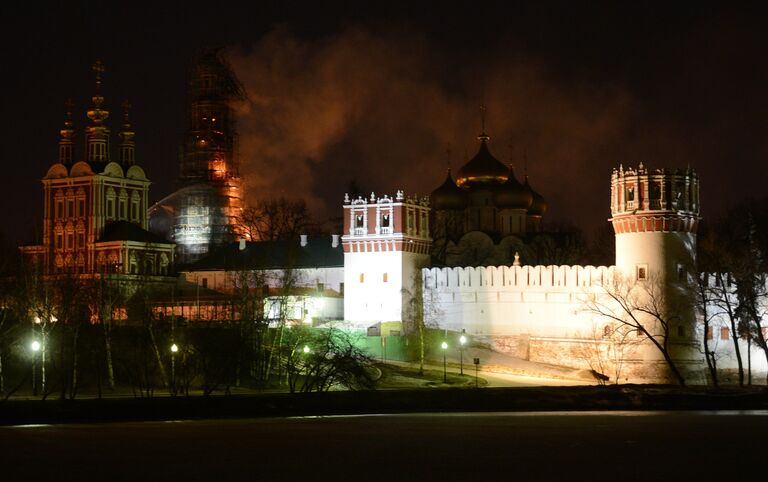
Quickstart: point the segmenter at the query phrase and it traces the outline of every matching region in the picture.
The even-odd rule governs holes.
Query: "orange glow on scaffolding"
[[[209,161],[210,180],[222,180],[226,178],[226,164],[224,160],[217,158]]]

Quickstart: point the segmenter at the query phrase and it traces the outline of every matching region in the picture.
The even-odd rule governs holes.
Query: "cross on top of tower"
[[[93,70],[96,74],[96,79],[97,83],[101,83],[101,74],[104,73],[105,69],[102,62],[100,60],[96,60],[92,68]]]

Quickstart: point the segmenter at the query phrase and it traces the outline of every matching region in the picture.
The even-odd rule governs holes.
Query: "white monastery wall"
[[[612,279],[616,267],[570,266],[501,266],[497,267],[439,268],[427,268],[422,271],[425,293],[425,319],[439,324],[440,328],[456,331],[464,330],[471,335],[496,337],[525,335],[535,337],[577,338],[589,336],[595,331],[594,323],[607,324],[585,309],[585,297],[595,286]]]

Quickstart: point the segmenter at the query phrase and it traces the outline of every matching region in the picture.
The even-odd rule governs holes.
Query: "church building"
[[[506,166],[492,155],[489,147],[490,137],[484,131],[478,137],[480,144],[477,154],[460,168],[454,181],[450,168],[444,181],[430,196],[432,215],[432,235],[435,240],[433,258],[438,264],[451,266],[464,264],[511,263],[515,251],[529,235],[542,232],[542,219],[547,209],[547,203],[541,195],[532,189],[527,174],[522,183],[517,179],[512,165]],[[487,257],[480,257],[470,254],[479,249],[485,250]]]
[[[58,161],[53,163],[42,180],[44,191],[44,213],[41,245],[21,246],[22,255],[44,275],[80,275],[109,274],[163,277],[171,275],[174,261],[174,245],[147,231],[148,223],[147,217],[149,181],[144,171],[135,161],[135,135],[129,119],[129,105],[125,103],[117,150],[117,160],[111,159],[110,130],[105,122],[109,116],[101,90],[103,67],[98,61],[94,67],[96,75],[96,85],[92,106],[86,114],[91,123],[85,128],[85,151],[81,156],[76,152],[75,131],[72,115],[72,104],[68,104],[64,126],[60,132]]]

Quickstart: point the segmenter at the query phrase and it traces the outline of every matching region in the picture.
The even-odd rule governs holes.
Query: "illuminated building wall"
[[[192,71],[189,87],[189,127],[183,140],[178,181],[179,190],[174,201],[174,219],[171,236],[176,243],[180,262],[184,264],[194,262],[216,247],[234,240],[237,236],[236,220],[241,210],[242,189],[236,150],[237,137],[233,110],[230,104],[235,100],[244,98],[244,91],[226,62],[216,50],[207,50],[198,57]]]
[[[611,205],[616,236],[616,266],[604,267],[580,266],[507,266],[432,268],[423,270],[425,293],[425,317],[452,331],[462,330],[487,342],[497,350],[536,361],[591,369],[583,352],[585,343],[596,343],[606,348],[610,341],[602,335],[609,332],[612,321],[587,309],[586,298],[591,295],[604,296],[602,287],[618,277],[629,283],[661,283],[664,291],[663,303],[677,303],[683,301],[675,298],[693,278],[698,216],[698,178],[694,172],[649,171],[641,165],[636,169],[618,169],[613,172]],[[701,373],[703,359],[697,351],[701,334],[697,332],[695,314],[692,307],[684,311],[669,332],[669,342],[678,363],[691,373]],[[669,380],[665,362],[656,348],[647,343],[641,343],[626,360],[626,376],[635,382]],[[645,326],[654,326],[650,320],[645,320]]]
[[[401,190],[393,197],[385,195],[379,199],[373,192],[369,199],[345,197],[343,219],[344,276],[345,284],[344,309],[345,319],[366,325],[391,323],[391,330],[402,332],[401,322],[407,318],[410,297],[417,295],[416,284],[419,268],[428,264],[430,255],[431,241],[429,229],[429,207],[426,199],[405,198]]]
[[[259,295],[264,298],[264,316],[269,319],[278,318],[280,303],[287,303],[287,308],[284,312],[288,320],[309,323],[344,319],[344,256],[338,235],[315,237],[301,235],[298,239],[248,242],[244,240],[230,244],[185,269],[182,273],[186,281],[204,289],[227,294],[231,304],[233,294],[237,298],[242,295],[244,283],[248,283],[247,292],[252,296]]]

